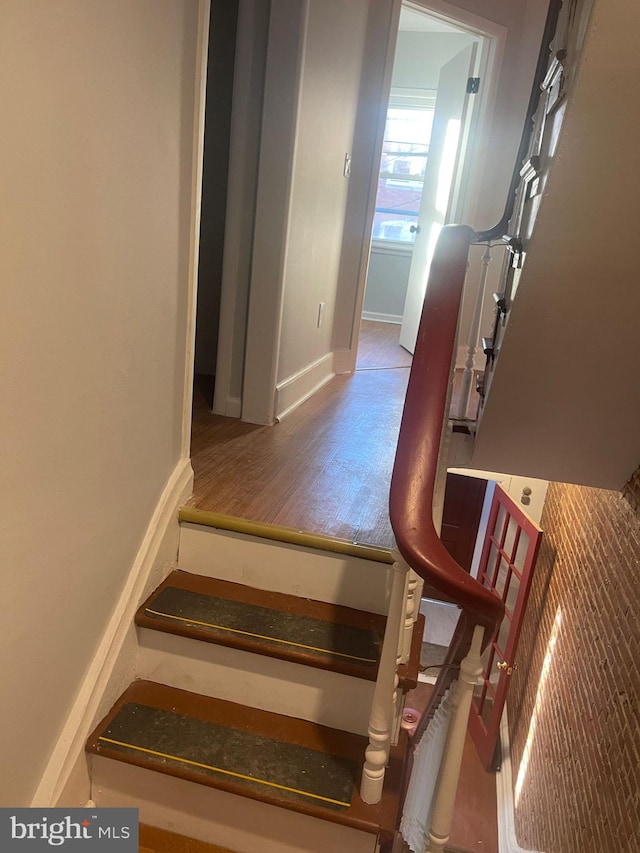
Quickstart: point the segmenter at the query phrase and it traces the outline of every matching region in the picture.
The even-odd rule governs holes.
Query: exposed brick
[[[560,627],[534,731],[528,768],[516,811],[516,830],[521,847],[555,853],[640,853],[640,468],[621,493],[563,484],[550,484],[541,524],[544,535],[517,654],[521,665],[512,679],[508,701],[514,783],[517,778],[529,731],[542,669],[557,612],[561,612]]]

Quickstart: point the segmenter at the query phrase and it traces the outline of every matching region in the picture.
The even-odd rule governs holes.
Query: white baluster
[[[463,419],[466,418],[473,385],[475,362],[485,295],[486,284],[491,257],[492,244],[488,242],[481,259],[481,269],[479,287],[477,292],[474,310],[470,326],[467,352],[467,356],[462,376],[462,381],[456,417]]]
[[[409,568],[405,561],[398,554],[393,566],[392,584],[385,632],[369,722],[369,744],[366,750],[361,785],[361,797],[365,803],[374,804],[380,801],[396,714],[398,679],[397,675],[399,639],[404,624],[406,579]]]
[[[451,700],[453,709],[437,783],[429,835],[430,841],[427,853],[442,853],[449,839],[466,733],[474,688],[482,669],[480,653],[485,629],[481,626],[475,626],[469,652],[460,665],[460,673],[456,688]]]

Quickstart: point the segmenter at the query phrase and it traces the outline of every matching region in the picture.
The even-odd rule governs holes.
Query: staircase
[[[137,680],[128,686],[87,742],[92,768],[92,798],[98,806],[138,806],[141,822],[243,853],[319,853],[326,850],[377,851],[380,838],[396,829],[407,741],[398,721],[380,802],[369,806],[360,798],[359,790],[390,595],[392,559],[388,551],[185,509],[182,515],[178,566],[140,607],[135,618],[138,639]],[[400,669],[400,693],[416,685],[422,624],[417,624],[409,662]]]

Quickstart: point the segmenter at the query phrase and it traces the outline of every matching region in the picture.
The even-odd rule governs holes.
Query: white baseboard
[[[361,316],[363,320],[401,325],[402,323],[402,316],[398,315],[375,312],[367,311],[363,311]]]
[[[502,750],[502,762],[501,769],[496,775],[497,808],[498,828],[498,847],[499,853],[533,853],[533,851],[527,851],[518,844],[515,831],[513,791],[513,783],[510,750],[507,710],[505,705],[503,713],[500,730]]]
[[[335,376],[333,364],[334,357],[332,352],[327,354],[286,379],[276,386],[276,418],[280,420],[296,408]]]
[[[97,650],[87,670],[60,736],[53,750],[31,803],[31,807],[81,807],[90,797],[90,783],[84,751],[85,742],[92,729],[135,675],[137,645],[133,619],[138,605],[169,572],[176,562],[179,532],[177,510],[192,492],[193,474],[189,458],[182,458],[175,467],[161,494],[128,577]]]

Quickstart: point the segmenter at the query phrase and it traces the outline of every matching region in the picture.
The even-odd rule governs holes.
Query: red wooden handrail
[[[447,412],[449,383],[470,244],[475,240],[475,232],[468,226],[449,225],[442,228],[432,262],[405,402],[390,490],[390,516],[398,549],[410,567],[432,588],[462,608],[470,624],[484,625],[489,630],[484,633],[487,641],[503,617],[503,602],[470,576],[450,555],[440,539],[433,523],[432,511],[443,425]]]

